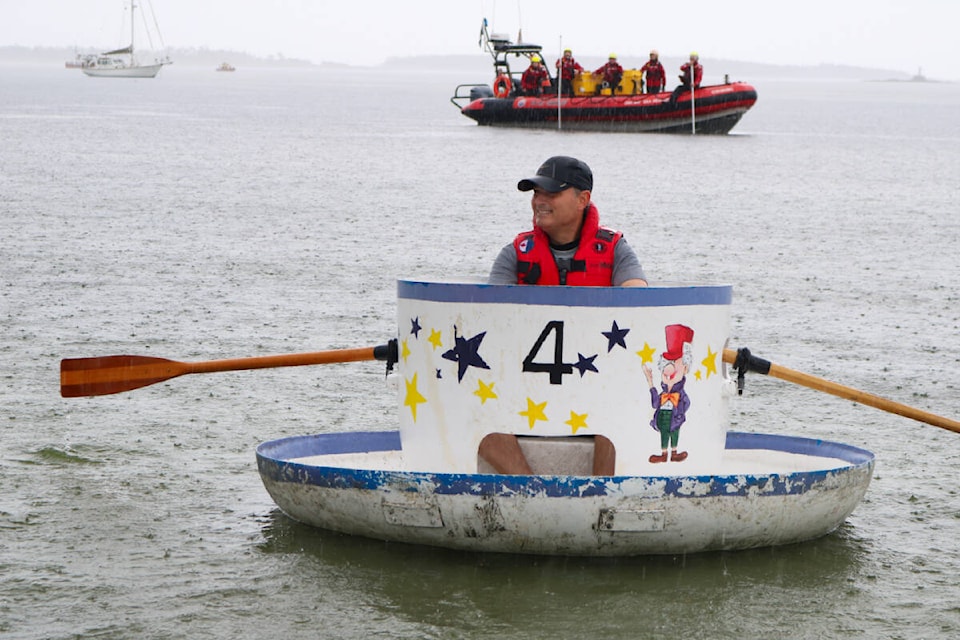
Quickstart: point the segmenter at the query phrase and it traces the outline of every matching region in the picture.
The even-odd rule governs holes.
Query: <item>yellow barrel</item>
[[[597,79],[592,72],[584,71],[580,75],[575,77],[572,83],[573,91],[576,96],[587,96],[594,95],[597,84]]]
[[[586,71],[575,77],[572,83],[574,94],[581,97],[596,95],[598,85],[602,84],[602,76]],[[642,71],[635,69],[625,69],[622,79],[617,91],[617,95],[633,95],[642,93]],[[599,95],[611,95],[611,91],[607,89],[602,89]]]

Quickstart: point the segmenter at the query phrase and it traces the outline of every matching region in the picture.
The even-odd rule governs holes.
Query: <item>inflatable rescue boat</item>
[[[495,78],[493,86],[482,84],[462,84],[457,86],[450,100],[463,114],[481,125],[599,131],[727,134],[757,101],[757,91],[748,83],[726,81],[722,84],[703,86],[690,90],[646,94],[642,92],[642,72],[635,69],[626,69],[618,87],[600,88],[596,77],[586,70],[572,81],[573,96],[558,95],[555,83],[538,96],[524,96],[519,91],[519,74],[511,70],[509,57],[513,56],[529,64],[529,58],[540,53],[542,46],[526,43],[513,44],[506,36],[487,33],[485,22],[480,39],[493,58]]]

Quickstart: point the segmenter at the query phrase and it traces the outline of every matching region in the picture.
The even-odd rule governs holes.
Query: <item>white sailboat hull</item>
[[[131,66],[111,68],[86,67],[81,70],[87,75],[94,77],[142,78],[151,78],[155,77],[164,64],[158,63],[159,64]]]

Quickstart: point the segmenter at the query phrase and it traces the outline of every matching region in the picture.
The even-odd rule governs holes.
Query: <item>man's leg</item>
[[[484,437],[480,444],[478,454],[485,460],[499,473],[503,474],[524,475],[531,475],[532,471],[520,447],[516,435],[501,433],[491,433]]]
[[[594,444],[593,475],[609,476],[615,474],[615,448],[612,442],[607,438],[599,435],[594,437]]]

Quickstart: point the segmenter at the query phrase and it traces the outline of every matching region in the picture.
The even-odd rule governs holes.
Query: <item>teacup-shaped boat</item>
[[[348,534],[467,550],[543,554],[616,556],[697,552],[795,543],[827,534],[842,523],[866,493],[875,463],[873,453],[843,444],[777,435],[727,432],[727,399],[734,388],[722,356],[729,330],[730,286],[671,286],[643,288],[531,287],[435,282],[400,281],[398,287],[399,429],[304,436],[263,443],[257,450],[258,467],[266,489],[283,512],[304,523]],[[490,436],[516,440],[531,471],[520,474],[497,473],[481,451]],[[607,471],[597,474],[599,456]]]

